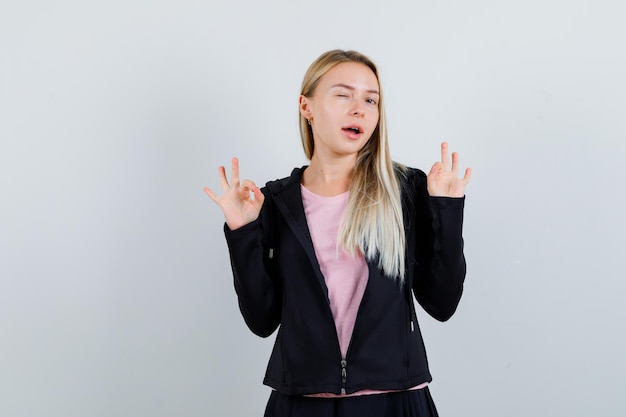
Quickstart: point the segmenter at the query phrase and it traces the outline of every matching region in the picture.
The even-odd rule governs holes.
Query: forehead
[[[324,74],[320,80],[320,87],[327,88],[331,88],[338,84],[348,85],[356,89],[371,90],[378,90],[379,86],[378,79],[372,70],[367,66],[363,64],[354,62],[344,62],[336,65]]]

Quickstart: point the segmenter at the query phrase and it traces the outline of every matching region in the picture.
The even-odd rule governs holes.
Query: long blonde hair
[[[321,77],[336,65],[346,62],[360,63],[371,69],[379,82],[379,120],[376,128],[367,143],[358,153],[350,188],[350,195],[339,233],[339,242],[349,252],[353,254],[360,249],[368,260],[377,260],[379,266],[387,276],[403,282],[405,271],[405,237],[399,178],[404,172],[405,168],[392,162],[389,151],[382,92],[377,67],[368,57],[355,51],[333,50],[323,54],[312,63],[305,74],[302,85],[301,96],[312,97]],[[307,158],[311,160],[314,150],[313,131],[306,118],[300,113],[299,124],[303,148]]]

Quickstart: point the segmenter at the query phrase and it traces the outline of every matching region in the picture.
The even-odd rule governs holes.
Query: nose
[[[357,116],[362,116],[364,113],[364,107],[362,103],[358,100],[355,100],[355,102],[351,112],[352,115]]]

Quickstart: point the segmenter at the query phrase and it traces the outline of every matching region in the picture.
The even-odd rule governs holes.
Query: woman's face
[[[347,156],[355,157],[358,152],[366,144],[378,124],[379,118],[379,87],[377,78],[371,69],[363,64],[352,62],[338,64],[322,76],[318,85],[311,97],[300,96],[300,111],[305,118],[312,119],[312,127],[314,142],[314,156],[333,158]]]

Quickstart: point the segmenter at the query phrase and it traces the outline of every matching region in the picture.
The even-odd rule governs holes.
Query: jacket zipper
[[[347,361],[342,359],[340,363],[341,367],[341,394],[346,395],[347,369]],[[280,211],[282,206],[287,212],[290,212],[285,202],[280,195],[277,193],[271,195],[276,197],[276,201],[270,200],[276,203]],[[305,250],[311,259],[317,260],[315,255],[313,246],[308,244],[303,245]],[[332,313],[330,308],[330,304],[328,304],[328,312],[333,328],[333,333],[337,336]],[[298,225],[292,216],[284,216],[287,223],[291,225]],[[322,274],[320,270],[318,276],[322,285],[322,289],[326,288],[326,296],[327,294],[327,288],[325,286]],[[342,358],[338,337],[336,345],[338,356]],[[268,254],[269,258],[273,258],[275,254],[274,252],[274,248],[270,248]],[[352,335],[351,337],[346,355],[348,357],[350,350],[350,346],[352,343]],[[303,241],[302,236],[296,233],[296,237],[299,241]],[[355,322],[355,330],[358,319],[359,314],[357,311],[357,319]],[[272,241],[270,246],[274,246]]]
[[[345,390],[346,385],[347,375],[347,368],[346,370],[347,365],[347,361],[345,360],[341,360],[341,394],[344,395],[346,394],[346,388]]]

